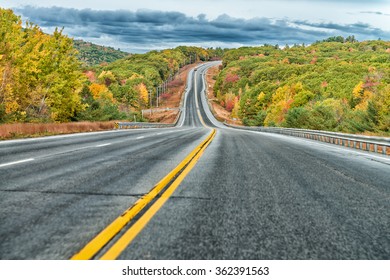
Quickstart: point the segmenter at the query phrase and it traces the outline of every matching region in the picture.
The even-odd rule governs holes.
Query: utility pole
[[[149,95],[150,107],[150,115],[152,115],[152,98],[151,91],[149,91]]]
[[[157,97],[156,102],[156,106],[158,109],[159,105],[159,89],[160,88],[156,87],[156,97]]]

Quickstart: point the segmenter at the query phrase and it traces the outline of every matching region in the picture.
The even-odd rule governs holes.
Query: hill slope
[[[390,134],[390,42],[380,41],[367,41],[365,42],[318,42],[310,46],[302,46],[286,47],[282,49],[277,46],[267,46],[252,48],[243,48],[231,50],[226,52],[223,59],[223,69],[219,75],[214,89],[220,102],[235,115],[241,118],[246,125],[257,125],[291,127],[349,132],[353,133],[370,132]]]
[[[85,66],[89,66],[98,65],[102,63],[110,63],[114,61],[125,57],[130,55],[129,53],[114,49],[115,48],[97,45],[92,43],[81,40],[74,40],[74,47],[79,51],[78,55],[77,55],[79,59]]]

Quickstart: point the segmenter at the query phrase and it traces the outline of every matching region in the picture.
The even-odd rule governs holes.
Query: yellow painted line
[[[92,258],[113,238],[148,204],[152,201],[173,178],[201,151],[203,147],[209,143],[216,133],[214,129],[213,132],[199,145],[176,167],[159,182],[155,185],[151,191],[138,200],[120,216],[114,220],[114,221],[95,237],[83,248],[70,259],[72,260],[87,260]]]
[[[100,259],[103,260],[113,260],[117,258],[123,251],[134,239],[142,230],[170,197],[188,174],[196,164],[199,159],[207,147],[213,139],[215,135],[216,130],[214,129],[210,136],[201,144],[201,148],[198,153],[194,156],[190,162],[183,171],[160,197],[131,228],[126,231],[116,242]]]

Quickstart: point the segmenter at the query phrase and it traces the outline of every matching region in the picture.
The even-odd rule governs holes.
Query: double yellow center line
[[[191,170],[215,136],[216,130],[214,129],[201,144],[200,144],[174,169],[159,182],[154,187],[151,191],[142,197],[133,205],[88,243],[88,244],[70,259],[75,260],[85,260],[94,258],[104,247],[109,247],[107,251],[99,258],[103,260],[116,259],[121,253],[133,240],[141,231],[175,191],[179,185]],[[132,226],[119,237],[113,244],[109,244],[111,240],[123,231],[124,227],[130,223],[145,207],[149,207],[141,217],[136,220]],[[160,194],[161,195],[157,200],[156,197]]]

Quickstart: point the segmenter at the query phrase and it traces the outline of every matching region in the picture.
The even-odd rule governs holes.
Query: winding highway
[[[359,151],[295,137],[227,128],[213,117],[206,103],[204,74],[216,62],[205,64],[189,74],[183,112],[177,126],[172,128],[121,130],[0,142],[0,259],[11,259],[233,259],[390,259],[390,157]],[[186,159],[190,160],[162,185],[160,190],[152,195],[164,178]],[[134,211],[133,215],[116,230],[111,231],[127,213]]]

